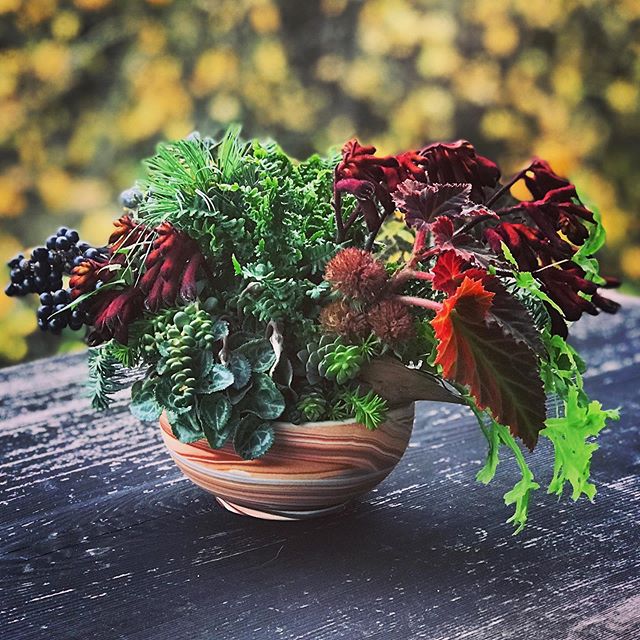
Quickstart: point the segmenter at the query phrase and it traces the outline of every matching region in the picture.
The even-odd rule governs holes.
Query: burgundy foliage
[[[135,275],[135,282],[127,286],[118,285],[101,292],[92,299],[89,307],[94,327],[88,338],[90,344],[96,345],[113,338],[122,343],[127,343],[128,326],[143,315],[145,309],[153,311],[176,304],[179,300],[188,301],[196,298],[198,272],[206,267],[205,259],[196,242],[187,235],[166,222],[153,229],[148,228],[125,215],[114,223],[115,229],[109,240],[109,260],[102,263],[88,259],[74,268],[70,282],[73,298],[95,290],[100,283],[106,283],[118,277],[128,266],[128,255],[121,249],[130,248],[132,252],[139,246],[138,253],[144,261],[142,265],[134,265],[134,273],[143,268],[142,275]],[[145,243],[152,243],[148,252]]]
[[[495,163],[476,153],[472,145],[463,139],[452,143],[437,143],[429,145],[418,151],[409,151],[393,156],[375,156],[375,147],[361,145],[355,138],[345,144],[342,150],[343,156],[335,171],[336,212],[341,221],[340,193],[345,192],[354,195],[358,201],[357,213],[361,213],[369,230],[376,231],[383,220],[395,210],[393,198],[404,180],[411,179],[423,186],[445,183],[469,185],[468,194],[472,202],[483,203],[487,194],[492,192],[498,184],[500,173]]]
[[[204,265],[204,258],[199,249],[197,242],[183,232],[177,230],[170,223],[164,222],[156,230],[157,236],[145,263],[146,270],[140,281],[139,286],[146,296],[145,305],[148,309],[154,311],[164,306],[170,306],[176,303],[178,297],[185,301],[196,299],[196,288],[197,274],[200,267]]]
[[[467,140],[459,140],[451,143],[438,142],[426,146],[417,152],[422,159],[421,166],[425,169],[429,183],[467,183],[471,185],[470,198],[477,203],[485,202],[487,192],[491,193],[499,185],[500,171],[495,163],[486,157],[477,154],[473,146]]]
[[[394,156],[376,157],[374,147],[365,147],[351,139],[343,149],[343,159],[336,169],[336,192],[350,192],[358,199],[358,213],[362,213],[369,230],[376,231],[384,218],[396,207],[405,214],[407,224],[416,230],[415,261],[425,260],[445,251],[454,251],[458,257],[476,267],[500,266],[502,262],[502,242],[510,249],[521,270],[531,272],[551,299],[562,309],[562,314],[547,304],[554,332],[566,336],[566,321],[578,320],[583,313],[596,314],[600,311],[615,312],[620,305],[598,294],[598,285],[587,279],[584,270],[571,259],[589,236],[589,225],[594,223],[593,213],[580,201],[574,185],[554,172],[545,160],[535,159],[529,167],[503,188],[500,184],[500,170],[494,162],[478,154],[469,142],[462,140],[450,143],[435,143],[418,150]],[[513,202],[507,187],[522,178],[533,197],[530,201]],[[503,197],[511,198],[511,203],[497,209],[494,202]],[[610,279],[607,286],[616,285]],[[341,216],[338,205],[336,213]]]
[[[93,318],[93,329],[87,338],[90,345],[98,345],[114,337],[120,344],[126,344],[128,340],[128,330],[130,324],[141,317],[144,310],[144,294],[138,287],[129,287],[125,289],[110,289],[97,296],[91,308],[91,314]]]

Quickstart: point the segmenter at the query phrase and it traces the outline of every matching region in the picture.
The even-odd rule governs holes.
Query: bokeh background
[[[388,152],[419,146],[429,141],[468,138],[485,154],[497,158],[506,174],[519,168],[532,154],[547,158],[558,172],[572,177],[588,202],[601,210],[610,243],[603,257],[607,272],[622,276],[632,291],[640,282],[640,155],[640,0],[631,0],[255,0],[0,0],[0,257],[3,263],[24,246],[35,245],[60,224],[77,227],[86,240],[101,244],[109,233],[111,220],[119,214],[117,195],[140,175],[139,160],[151,154],[158,139],[182,137],[194,129],[211,134],[230,121],[243,122],[245,136],[275,136],[288,152],[300,157],[338,145],[354,134]],[[25,302],[0,296],[0,365],[79,347],[71,334],[56,340],[38,335],[32,309]]]

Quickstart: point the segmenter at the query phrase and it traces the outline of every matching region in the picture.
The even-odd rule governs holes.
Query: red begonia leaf
[[[453,295],[461,282],[463,271],[469,266],[467,262],[460,257],[455,251],[449,250],[440,254],[432,270],[433,276],[432,285],[434,289],[442,291],[449,295]]]
[[[536,355],[524,341],[517,340],[492,318],[491,311],[496,294],[486,289],[480,281],[466,277],[456,291],[445,303],[432,322],[438,343],[436,363],[442,365],[444,377],[468,387],[480,408],[488,408],[499,422],[508,425],[513,434],[521,439],[531,450],[535,446],[538,433],[543,426],[546,415],[544,390],[539,375]]]
[[[472,267],[457,254],[453,251],[446,251],[440,254],[432,271],[433,275],[432,285],[434,289],[442,291],[449,296],[454,294],[465,277],[480,281],[487,292],[494,294],[491,306],[487,312],[486,319],[488,323],[494,322],[501,326],[504,331],[512,336],[516,341],[524,341],[535,353],[542,354],[544,349],[539,334],[532,316],[523,304],[510,294],[498,278],[480,269]]]
[[[440,216],[427,226],[431,232],[435,247],[440,252],[451,251],[458,255],[461,259],[470,263],[475,263],[486,266],[495,260],[495,256],[488,251],[478,240],[469,234],[465,233],[455,233],[455,227],[451,218],[444,216]]]

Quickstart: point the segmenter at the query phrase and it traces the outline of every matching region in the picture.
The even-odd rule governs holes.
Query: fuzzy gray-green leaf
[[[161,405],[157,402],[154,389],[155,384],[145,381],[138,381],[132,386],[131,393],[131,401],[129,406],[132,414],[141,421],[148,421],[150,422],[158,420],[162,411]]]
[[[229,424],[232,407],[228,399],[221,393],[211,394],[200,398],[199,407],[199,413],[200,423],[205,436],[210,446],[215,449],[219,448],[224,445],[229,435],[230,431],[228,427],[233,426]]]
[[[253,416],[244,416],[237,427],[234,437],[234,446],[236,453],[244,459],[248,460],[257,458],[265,454],[274,442],[274,433],[273,426],[267,422],[262,421]]]
[[[254,372],[261,373],[267,371],[272,367],[276,360],[276,355],[270,342],[266,339],[259,338],[248,342],[240,346],[236,351],[245,356],[251,365]]]
[[[233,374],[226,366],[219,364],[213,364],[207,376],[200,379],[197,390],[199,393],[208,394],[224,390],[233,384],[234,380]]]
[[[266,420],[275,420],[281,415],[285,407],[285,401],[283,395],[278,389],[273,381],[268,375],[260,373],[253,376],[253,385],[250,393],[245,398],[242,404],[243,410],[249,411]]]

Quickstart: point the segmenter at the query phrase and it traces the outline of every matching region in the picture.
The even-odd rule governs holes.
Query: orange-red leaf
[[[432,285],[434,289],[443,291],[449,295],[453,295],[462,280],[464,269],[469,266],[455,251],[449,250],[440,254],[436,263],[433,269],[433,278]]]
[[[495,294],[487,290],[479,280],[465,277],[453,295],[445,301],[432,323],[438,343],[436,363],[442,365],[444,377],[467,386],[480,408],[489,408],[498,421],[509,426],[513,434],[520,437],[531,450],[535,446],[539,430],[544,426],[545,415],[545,395],[539,375],[536,355],[524,341],[515,339],[495,320],[490,312]]]

